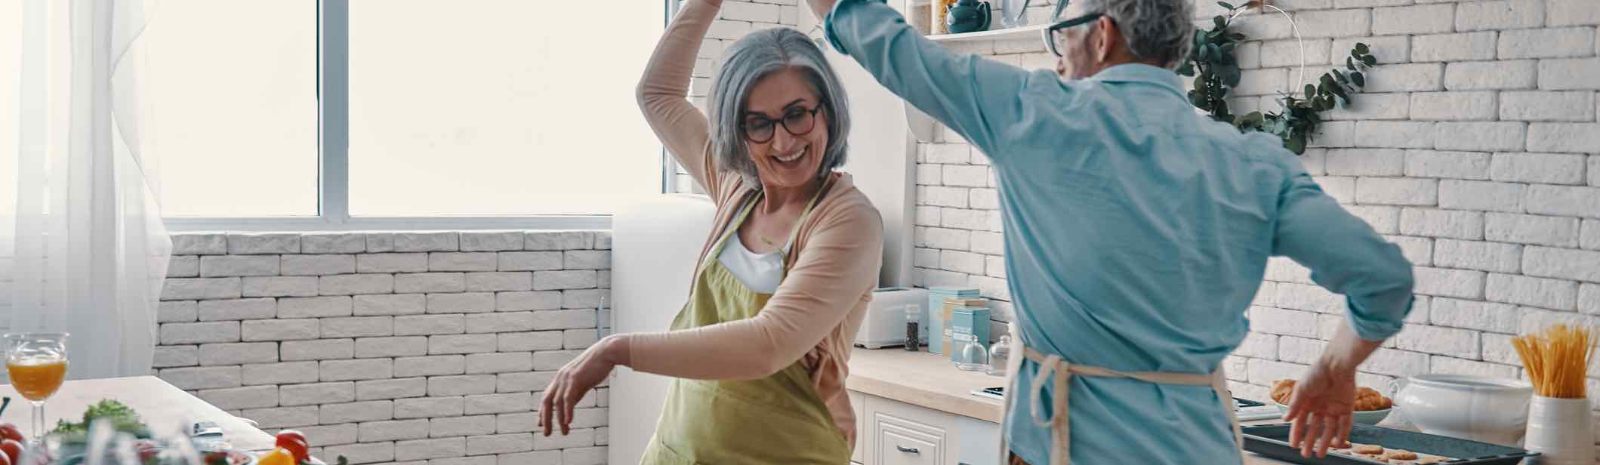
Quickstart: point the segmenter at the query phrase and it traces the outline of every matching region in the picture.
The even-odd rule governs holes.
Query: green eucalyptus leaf
[[[1302,134],[1296,133],[1285,139],[1285,148],[1298,155],[1303,154],[1306,147],[1306,142],[1305,138]]]
[[[1368,66],[1374,66],[1378,63],[1375,57],[1371,55],[1364,55],[1361,59],[1362,63]]]
[[[1235,8],[1231,3],[1219,1],[1217,4],[1225,9],[1230,10],[1234,10]]]
[[[1213,18],[1214,27],[1217,29],[1222,29],[1227,27],[1227,21],[1224,16],[1218,15]]]
[[[1368,45],[1364,43],[1358,43],[1354,46],[1354,51],[1363,55],[1370,54],[1370,49]]]
[[[1304,94],[1306,99],[1310,99],[1314,97],[1316,93],[1315,91],[1315,87],[1309,84],[1306,84],[1304,90]]]
[[[1343,101],[1348,104],[1349,98],[1342,86],[1335,86],[1329,89]],[[1330,109],[1332,105],[1331,99],[1329,107]]]
[[[1242,77],[1242,72],[1236,67],[1232,67],[1224,70],[1226,74],[1223,74],[1224,82],[1228,87],[1237,87]]]
[[[1342,71],[1336,69],[1330,71],[1335,77],[1338,82],[1342,84],[1348,82],[1347,78]]]
[[[1354,84],[1359,87],[1365,87],[1365,79],[1363,74],[1359,72],[1353,72],[1348,76]]]
[[[1346,57],[1346,68],[1351,71],[1356,71],[1357,69],[1354,62],[1354,58],[1350,57]]]

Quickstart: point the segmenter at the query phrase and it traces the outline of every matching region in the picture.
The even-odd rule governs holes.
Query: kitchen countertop
[[[1006,379],[981,373],[958,370],[946,356],[919,351],[913,352],[898,348],[871,349],[857,348],[852,352],[846,386],[849,390],[998,424],[1001,420],[1003,405],[1001,401],[971,395],[972,391],[985,388],[1003,386]]]
[[[972,390],[1005,385],[1005,378],[958,370],[945,356],[921,352],[911,352],[896,348],[874,349],[855,348],[852,353],[846,386],[849,390],[998,424],[1002,419],[1003,402],[971,395]],[[1273,465],[1290,463],[1245,452],[1245,465]],[[1269,421],[1245,422],[1246,425],[1275,423]]]

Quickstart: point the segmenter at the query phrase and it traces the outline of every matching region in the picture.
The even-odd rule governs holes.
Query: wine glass
[[[56,392],[63,383],[67,370],[68,363],[66,342],[68,333],[10,333],[3,336],[4,346],[6,350],[6,367],[14,389],[32,404],[32,423],[33,442],[38,443],[49,429],[46,422],[44,406],[46,400]]]

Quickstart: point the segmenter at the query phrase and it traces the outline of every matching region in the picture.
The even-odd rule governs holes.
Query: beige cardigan
[[[853,339],[862,320],[881,267],[882,225],[880,216],[864,194],[856,189],[849,174],[836,173],[813,210],[799,227],[798,236],[785,261],[791,265],[784,280],[763,309],[753,318],[686,330],[625,335],[629,364],[636,370],[675,377],[701,379],[752,379],[768,376],[799,360],[811,374],[816,389],[832,414],[834,422],[853,446],[855,437],[853,413],[844,386]],[[719,10],[720,0],[689,0],[663,35],[638,87],[640,105],[654,132],[716,203],[715,226],[701,253],[702,261],[744,204],[757,193],[737,174],[718,170],[711,154],[707,118],[686,99],[699,46]]]

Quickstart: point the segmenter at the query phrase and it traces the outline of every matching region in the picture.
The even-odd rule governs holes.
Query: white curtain
[[[157,206],[150,149],[140,144],[137,66],[140,57],[138,39],[145,25],[144,0],[20,0],[6,3],[0,17],[15,15],[16,27],[0,27],[0,47],[10,49],[0,67],[11,81],[1,93],[0,138],[0,174],[6,192],[0,194],[0,301],[9,301],[8,315],[0,315],[9,332],[34,331],[69,332],[69,378],[93,378],[150,374],[156,335],[156,310],[171,247]]]

